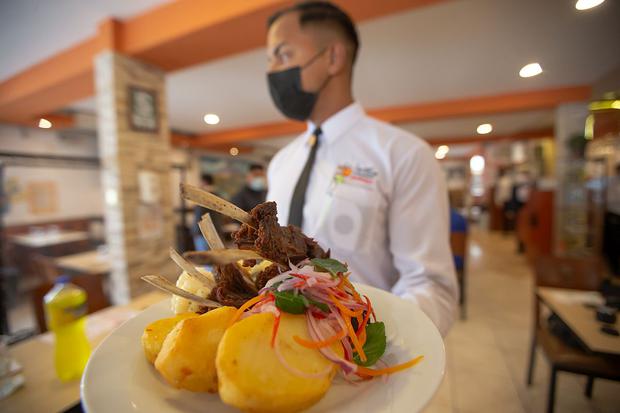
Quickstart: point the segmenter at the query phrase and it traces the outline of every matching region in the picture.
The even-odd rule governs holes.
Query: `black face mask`
[[[307,92],[302,89],[301,71],[313,63],[318,57],[324,53],[327,49],[323,49],[303,66],[296,66],[280,71],[267,73],[267,78],[270,92],[273,102],[283,115],[289,118],[302,121],[308,119],[312,112],[320,92],[327,83],[328,78],[317,92]]]

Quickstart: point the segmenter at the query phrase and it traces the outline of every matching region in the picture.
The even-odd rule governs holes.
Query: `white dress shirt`
[[[378,287],[415,302],[431,319],[443,335],[447,333],[454,319],[458,290],[449,242],[449,212],[444,177],[429,145],[410,133],[367,116],[359,103],[353,103],[332,116],[321,125],[322,135],[307,190],[303,212],[303,232],[316,240],[324,249],[331,248],[331,256],[349,264],[352,280]],[[269,191],[266,199],[277,202],[279,223],[286,226],[293,191],[309,154],[309,141],[316,126],[308,122],[308,130],[276,154],[268,168]]]

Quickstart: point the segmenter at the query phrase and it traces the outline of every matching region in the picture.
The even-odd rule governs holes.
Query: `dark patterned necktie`
[[[320,141],[320,137],[322,133],[321,129],[317,127],[311,137],[309,143],[311,146],[310,152],[301,174],[295,187],[291,200],[288,219],[288,224],[297,226],[301,228],[303,223],[303,209],[305,202],[306,191],[315,160]]]

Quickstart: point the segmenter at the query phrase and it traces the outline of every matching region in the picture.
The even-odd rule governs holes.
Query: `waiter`
[[[368,116],[352,96],[352,73],[359,45],[355,25],[347,14],[329,2],[305,2],[280,11],[269,19],[267,41],[269,90],[276,106],[286,117],[307,122],[307,131],[276,154],[268,168],[269,191],[266,199],[277,201],[280,224],[298,225],[325,248],[330,248],[332,257],[348,263],[353,280],[375,286],[416,302],[445,336],[454,319],[458,290],[449,243],[449,218],[445,182],[430,146],[412,134]]]

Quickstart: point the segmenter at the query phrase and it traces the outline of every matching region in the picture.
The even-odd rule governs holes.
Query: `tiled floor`
[[[532,296],[532,278],[524,257],[516,254],[513,238],[472,228],[469,246],[468,281],[468,320],[456,322],[447,338],[447,373],[437,394],[427,409],[428,413],[446,413],[501,412],[506,413],[545,412],[549,374],[548,364],[540,352],[537,357],[534,384],[529,388],[525,386],[525,374],[530,335]],[[620,412],[620,383],[599,380],[595,382],[593,399],[588,401],[583,394],[586,379],[567,373],[560,373],[557,382],[555,412]]]

